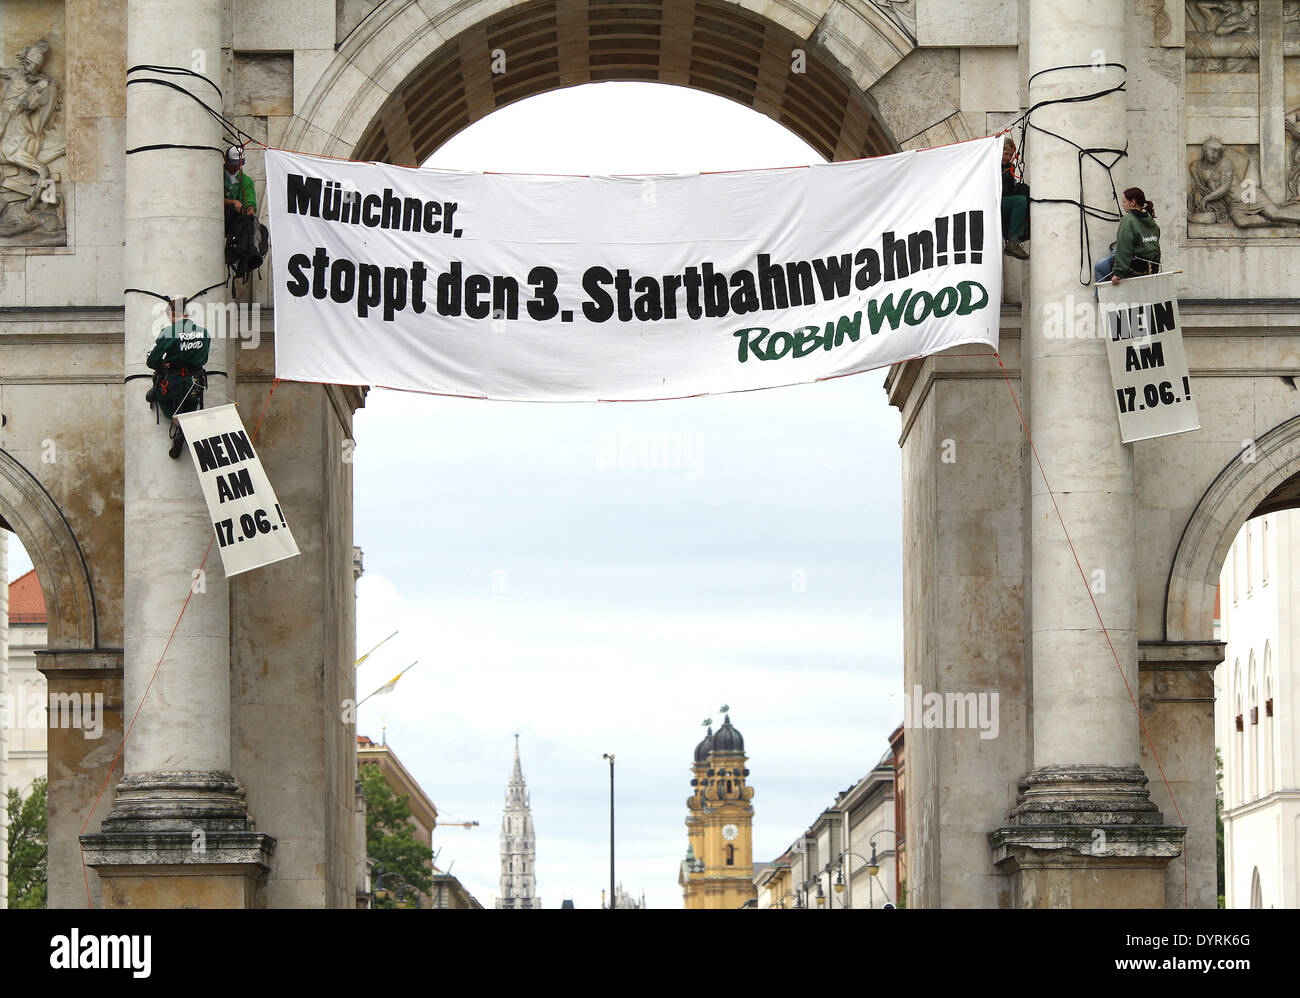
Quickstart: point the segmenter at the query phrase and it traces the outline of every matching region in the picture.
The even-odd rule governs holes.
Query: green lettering
[[[987,291],[982,285],[977,282],[968,280],[959,283],[958,288],[961,298],[961,303],[957,310],[957,315],[966,315],[987,305],[989,299]],[[972,302],[971,297],[975,289],[978,289],[983,298],[977,302]]]
[[[834,346],[839,347],[843,342],[846,335],[853,342],[857,342],[860,336],[862,316],[862,311],[857,311],[851,320],[846,316],[842,316],[837,320],[834,337]],[[828,342],[827,349],[831,348]]]
[[[909,288],[903,293],[896,305],[892,291],[881,301],[873,299],[868,302],[868,319],[872,336],[878,334],[883,321],[888,318],[891,329],[896,330],[906,310],[907,304],[912,292]]]
[[[766,359],[762,353],[761,344],[762,339],[769,333],[769,329],[765,327],[753,327],[734,331],[733,335],[739,338],[740,342],[738,348],[738,359],[740,363],[745,363],[748,359],[751,351],[760,360]],[[749,334],[757,334],[751,342]]]

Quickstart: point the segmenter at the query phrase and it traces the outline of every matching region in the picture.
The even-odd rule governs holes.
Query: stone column
[[[1125,687],[1138,691],[1134,484],[1131,447],[1121,443],[1103,339],[1047,337],[1045,320],[1074,313],[1076,301],[1093,293],[1079,284],[1080,211],[1070,204],[1033,204],[1029,295],[1023,326],[1029,424],[1055,503],[1036,467],[1031,467],[1031,619],[1033,768],[1011,817],[1014,825],[992,834],[996,863],[1013,877],[1011,900],[1016,907],[1163,906],[1163,867],[1179,850],[1183,830],[1164,827],[1163,817],[1150,799],[1139,757],[1139,719]],[[1105,90],[1123,80],[1122,69],[1067,69],[1032,75],[1063,64],[1124,63],[1124,36],[1143,27],[1122,0],[1037,0],[1029,6],[1029,104]],[[1044,107],[1034,113],[1033,123],[1087,147],[1124,148],[1126,132],[1124,93],[1099,99]],[[1073,146],[1033,130],[1028,140],[1028,181],[1036,198],[1075,198],[1078,190],[1078,155]],[[1111,189],[1102,166],[1084,161],[1085,202],[1107,206]],[[1093,223],[1095,259],[1114,236],[1113,225]],[[1064,519],[1086,577],[1081,577],[1060,520]],[[1109,631],[1109,643],[1097,619],[1093,597]],[[1121,160],[1115,179],[1122,190],[1126,171]]]
[[[243,789],[230,773],[230,631],[228,586],[217,550],[210,552],[202,578],[194,576],[214,535],[189,455],[169,458],[167,424],[159,425],[144,400],[149,372],[144,361],[155,340],[165,305],[154,297],[133,293],[125,295],[125,373],[128,380],[125,393],[124,546],[124,698],[127,723],[143,697],[145,702],[124,747],[125,774],[101,834],[83,837],[87,862],[101,874],[105,907],[244,907],[254,903],[256,882],[265,872],[273,839],[252,832]],[[189,296],[224,277],[220,153],[201,149],[163,149],[126,156],[125,284],[172,297]],[[192,69],[215,81],[220,77],[223,6],[222,0],[129,0],[127,66],[156,65]],[[127,149],[166,143],[221,148],[221,127],[199,102],[220,111],[222,102],[214,86],[194,76],[138,70],[129,74],[127,90]],[[214,338],[208,363],[211,391],[231,397],[234,356],[227,356],[226,341]],[[219,292],[198,299],[188,312],[199,325],[210,326],[199,309]],[[166,86],[133,82],[152,76],[197,96],[198,102]],[[191,585],[195,591],[177,627],[177,619]]]

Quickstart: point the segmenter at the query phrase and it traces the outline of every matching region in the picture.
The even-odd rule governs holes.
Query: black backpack
[[[253,215],[241,212],[234,218],[227,234],[225,250],[226,263],[233,281],[240,278],[247,281],[250,275],[262,265],[269,247],[269,231]]]

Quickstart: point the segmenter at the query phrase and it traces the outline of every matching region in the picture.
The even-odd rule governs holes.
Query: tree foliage
[[[415,827],[410,821],[412,813],[408,795],[397,796],[388,785],[377,765],[361,766],[360,776],[366,797],[366,836],[367,858],[382,866],[384,874],[396,873],[412,887],[428,893],[432,888],[431,855],[428,847],[416,837]],[[383,883],[375,883],[376,893],[381,888],[392,893],[377,900],[376,907],[385,908],[399,907],[396,898],[397,878],[385,877]],[[414,900],[408,896],[403,906],[414,906]]]
[[[10,908],[45,908],[47,903],[47,780],[43,777],[35,780],[25,800],[16,788],[9,788],[7,794],[8,838],[8,904]]]
[[[1216,747],[1215,752],[1216,774],[1216,851],[1218,907],[1225,908],[1225,858],[1223,812],[1224,805],[1223,792],[1223,761],[1220,751]]]

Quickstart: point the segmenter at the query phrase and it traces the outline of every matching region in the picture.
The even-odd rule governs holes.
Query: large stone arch
[[[98,616],[92,580],[84,554],[61,509],[38,479],[10,453],[0,448],[0,525],[7,525],[18,537],[30,556],[42,587],[48,619],[48,647],[58,649],[93,649],[98,647]]]
[[[917,47],[910,33],[878,7],[864,0],[739,0],[525,0],[385,0],[348,34],[314,88],[301,104],[282,144],[306,152],[417,166],[451,136],[501,106],[551,90],[600,80],[642,80],[693,87],[736,101],[778,120],[831,160],[892,153],[916,133],[947,120],[950,138],[968,137],[959,112],[933,87],[921,83],[936,71],[934,62],[918,60],[908,115],[886,123],[869,89]],[[492,73],[493,51],[504,53],[506,72]],[[803,53],[801,69],[792,71],[797,49]],[[917,112],[916,103],[936,105]]]
[[[1213,640],[1213,607],[1220,571],[1235,537],[1247,519],[1255,515],[1300,505],[1300,415],[1282,422],[1255,439],[1252,450],[1244,449],[1221,469],[1198,502],[1181,534],[1171,566],[1165,593],[1165,639],[1170,642],[1187,641],[1205,642]]]

